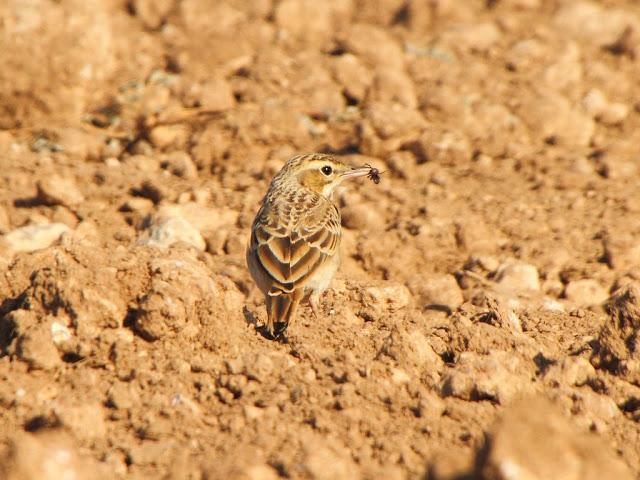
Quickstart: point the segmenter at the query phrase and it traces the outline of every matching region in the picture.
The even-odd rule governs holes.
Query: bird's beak
[[[342,179],[346,179],[359,177],[366,176],[370,173],[372,167],[366,166],[362,166],[364,167],[353,168],[349,170],[344,171],[340,175]]]

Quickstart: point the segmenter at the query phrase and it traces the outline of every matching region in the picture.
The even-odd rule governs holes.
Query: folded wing
[[[328,202],[320,202],[309,208],[303,205],[297,210],[286,210],[287,217],[276,216],[277,210],[263,212],[262,218],[254,227],[250,246],[255,252],[260,265],[272,280],[272,285],[269,295],[274,296],[290,293],[304,287],[317,270],[338,250],[340,236],[340,216],[336,207]]]

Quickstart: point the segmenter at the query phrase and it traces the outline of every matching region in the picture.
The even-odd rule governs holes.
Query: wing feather
[[[251,248],[257,252],[257,258],[264,271],[272,280],[272,286],[268,295],[275,296],[302,288],[313,275],[338,249],[340,237],[340,216],[336,207],[329,202],[314,202],[311,209],[304,205],[299,205],[295,208],[276,208],[263,212],[258,217],[254,226],[251,241]]]

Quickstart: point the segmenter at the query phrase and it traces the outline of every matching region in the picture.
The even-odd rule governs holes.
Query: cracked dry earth
[[[6,0],[0,4],[0,216],[0,477],[13,480],[74,478],[267,479],[631,479],[640,477],[640,84],[640,5],[632,0],[326,0],[58,0]],[[244,250],[253,216],[273,174],[294,153],[335,152],[354,164],[369,163],[384,172],[378,185],[364,179],[337,193],[343,215],[342,268],[322,301],[319,320],[305,306],[283,342],[267,341],[258,330],[266,318],[263,302],[244,265]]]

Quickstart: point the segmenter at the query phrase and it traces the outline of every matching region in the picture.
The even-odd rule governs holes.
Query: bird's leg
[[[315,319],[318,319],[320,315],[319,314],[319,293],[314,293],[310,295],[309,299],[309,303],[313,312]]]

